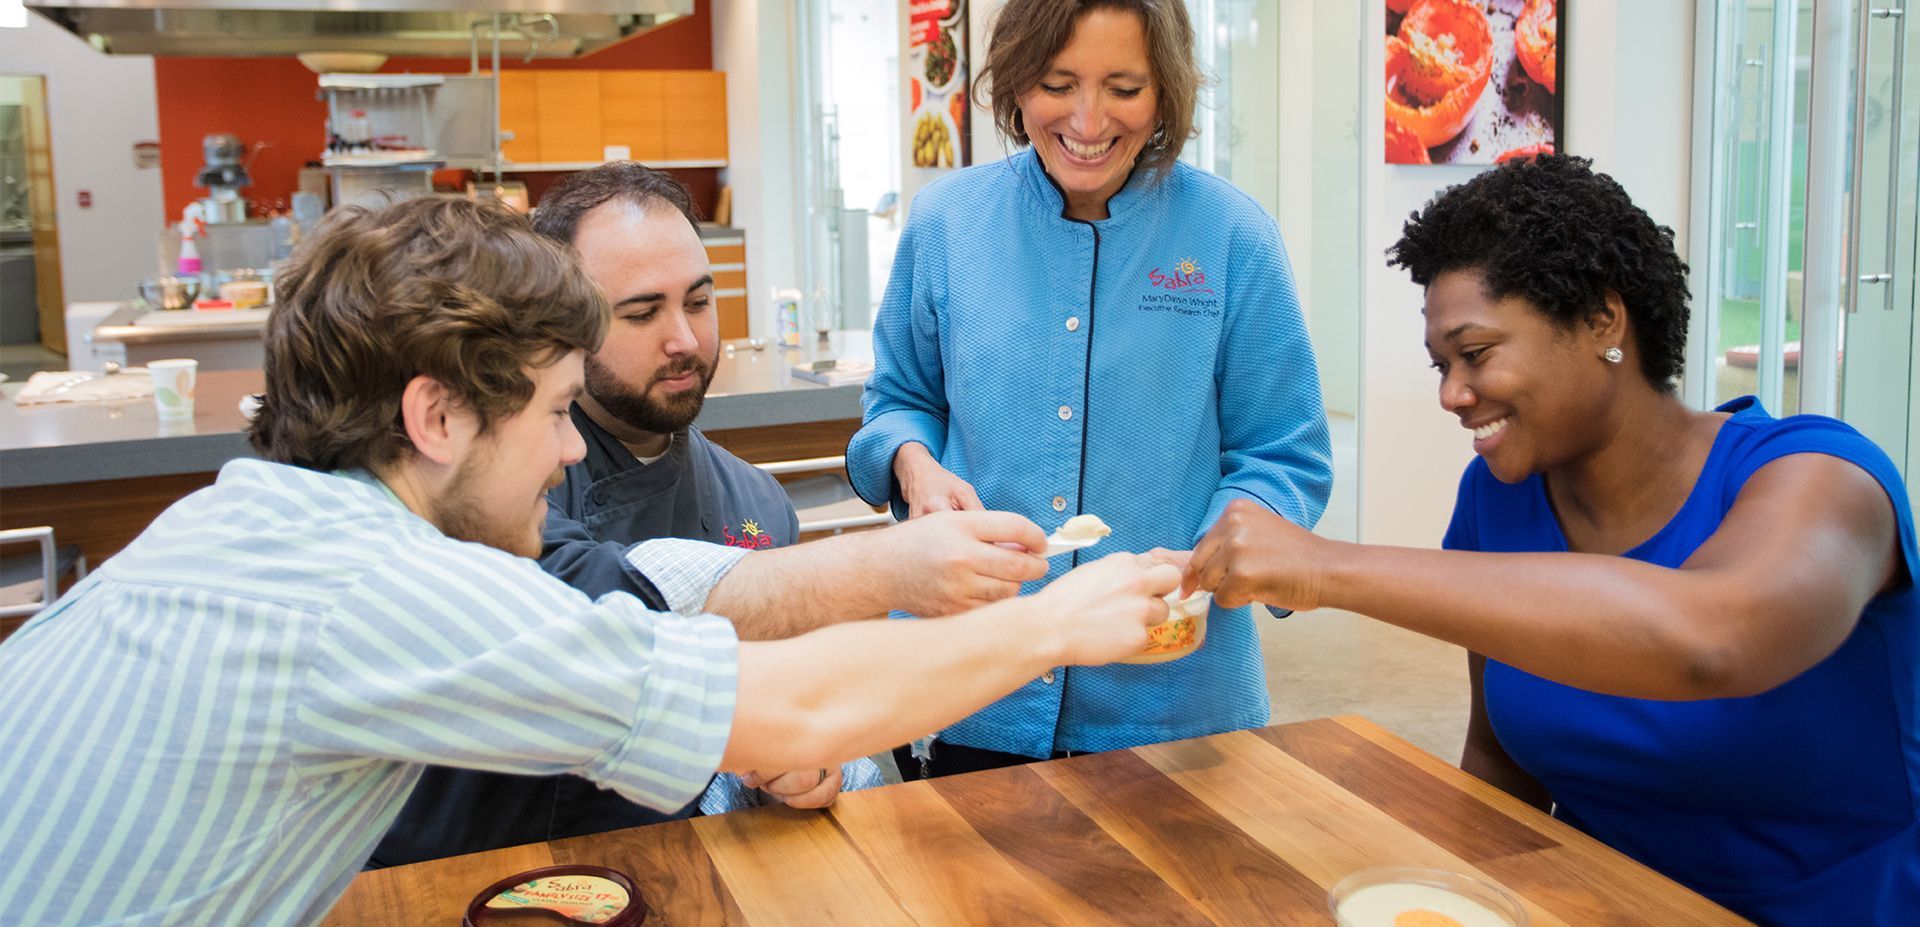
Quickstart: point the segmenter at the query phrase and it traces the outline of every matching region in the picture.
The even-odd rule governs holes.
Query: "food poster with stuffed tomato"
[[[909,15],[906,58],[908,158],[909,167],[923,171],[940,171],[970,165],[969,41],[966,0],[904,0]]]
[[[1564,149],[1561,57],[1567,0],[1382,0],[1386,7],[1385,64],[1385,162],[1392,164],[1491,164]]]

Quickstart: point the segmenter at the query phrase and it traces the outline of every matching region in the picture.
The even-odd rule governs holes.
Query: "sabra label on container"
[[[565,875],[539,879],[523,883],[497,895],[486,903],[487,908],[508,909],[538,908],[552,911],[581,923],[603,923],[627,908],[630,902],[628,892],[614,881],[592,875]]]
[[[1150,644],[1141,653],[1161,653],[1193,646],[1197,636],[1197,622],[1191,618],[1172,618],[1166,622],[1148,628]]]

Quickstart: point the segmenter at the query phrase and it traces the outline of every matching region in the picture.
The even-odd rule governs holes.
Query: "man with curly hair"
[[[1252,599],[1291,609],[1346,608],[1468,648],[1473,710],[1461,766],[1753,920],[1767,924],[1907,924],[1920,908],[1920,704],[1920,555],[1904,483],[1887,455],[1842,421],[1811,415],[1775,419],[1750,396],[1698,412],[1675,397],[1687,324],[1687,279],[1669,229],[1656,225],[1615,182],[1578,158],[1549,155],[1501,166],[1442,194],[1412,218],[1389,255],[1425,288],[1425,331],[1443,408],[1471,433],[1474,451],[1441,552],[1323,541],[1256,507],[1236,504],[1194,551],[1187,580],[1229,606]]]

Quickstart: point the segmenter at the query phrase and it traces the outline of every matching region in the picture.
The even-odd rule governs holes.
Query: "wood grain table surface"
[[[1747,923],[1690,891],[1366,721],[1349,715],[848,793],[826,812],[770,807],[482,853],[361,874],[330,915],[327,925],[457,925],[471,897],[497,879],[535,867],[571,863],[607,866],[633,876],[652,912],[646,925],[1330,924],[1327,889],[1350,872],[1376,865],[1434,866],[1498,883],[1523,901],[1533,925],[1710,925]]]

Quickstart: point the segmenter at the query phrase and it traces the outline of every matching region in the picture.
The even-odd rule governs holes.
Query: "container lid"
[[[602,925],[606,927],[639,927],[649,910],[629,875],[604,867],[584,865],[547,866],[519,873],[494,883],[472,898],[463,920],[464,927],[527,927],[539,924],[564,925]]]
[[[1403,866],[1376,866],[1352,873],[1335,884],[1329,891],[1328,904],[1339,927],[1492,927],[1527,927],[1529,922],[1525,908],[1512,895],[1497,885],[1465,874],[1437,869]]]

